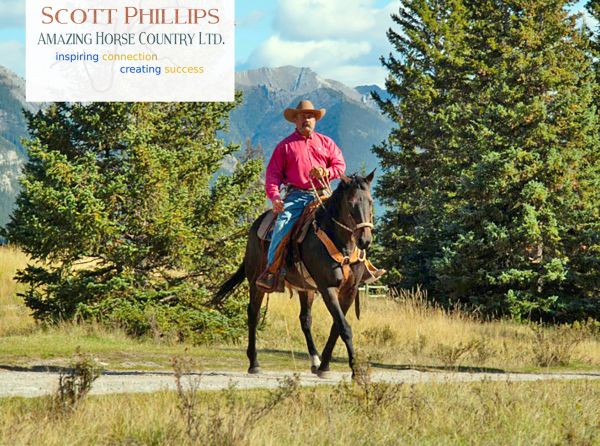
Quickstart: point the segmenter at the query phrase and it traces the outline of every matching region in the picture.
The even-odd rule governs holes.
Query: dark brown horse
[[[301,306],[300,321],[311,359],[311,370],[321,376],[327,372],[337,337],[341,337],[347,348],[350,366],[353,370],[354,347],[352,341],[352,330],[345,316],[357,296],[359,284],[368,274],[364,261],[349,265],[353,274],[345,281],[341,264],[334,260],[312,226],[297,249],[302,263],[287,262],[285,279],[289,286],[298,290]],[[374,171],[364,178],[355,174],[350,177],[342,176],[339,184],[333,193],[316,212],[315,219],[316,226],[326,233],[339,252],[348,257],[356,247],[365,251],[371,243],[373,200],[369,189],[374,176]],[[247,278],[249,282],[248,326],[249,334],[247,354],[250,363],[248,373],[260,373],[256,349],[256,331],[261,305],[265,293],[255,286],[255,281],[265,267],[264,247],[256,232],[268,210],[254,222],[250,230],[244,260],[234,275],[223,284],[213,298],[215,304],[222,303],[229,294]],[[333,326],[320,359],[311,334],[311,309],[315,291],[319,291],[333,319]]]

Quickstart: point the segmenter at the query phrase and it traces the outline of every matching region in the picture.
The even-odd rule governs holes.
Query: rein
[[[361,250],[355,245],[354,249],[349,256],[344,256],[327,234],[317,224],[315,219],[312,223],[315,233],[326,248],[331,258],[341,265],[344,279],[340,285],[340,289],[350,278],[351,270],[350,265],[359,262],[365,262],[366,258],[366,250]],[[334,223],[350,233],[353,239],[356,231],[363,228],[372,228],[375,226],[370,222],[361,222],[357,224],[352,228],[339,221],[329,213],[329,209],[325,206],[311,178],[309,177],[312,190],[319,202],[319,206],[322,207]],[[319,180],[331,197],[333,192],[330,184],[328,178],[324,177]],[[353,221],[355,220],[350,216]]]

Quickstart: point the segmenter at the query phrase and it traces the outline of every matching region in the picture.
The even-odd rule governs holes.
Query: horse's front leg
[[[299,291],[299,295],[301,308],[299,319],[303,333],[304,333],[311,362],[311,373],[317,373],[317,370],[321,363],[311,332],[312,319],[311,310],[315,295],[313,291]]]
[[[247,355],[250,364],[249,366],[248,373],[255,374],[260,372],[260,367],[257,359],[256,344],[256,332],[263,298],[265,293],[258,289],[254,283],[250,283],[250,300],[247,308],[248,322],[248,340]]]
[[[326,344],[321,357],[321,364],[318,370],[319,376],[324,377],[326,372],[329,371],[329,365],[338,336],[340,336],[345,344],[347,349],[349,360],[349,366],[353,371],[354,349],[352,339],[352,330],[345,316],[353,301],[354,297],[354,293],[346,296],[338,296],[338,289],[334,287],[320,289],[320,290],[326,305],[333,319],[333,323],[331,328],[329,337]]]

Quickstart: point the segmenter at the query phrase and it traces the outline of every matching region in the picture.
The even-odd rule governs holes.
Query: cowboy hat
[[[300,101],[295,109],[289,108],[285,109],[283,113],[286,120],[290,122],[295,122],[296,117],[297,113],[302,112],[313,112],[317,121],[321,119],[326,113],[326,109],[315,109],[311,101],[305,100]]]

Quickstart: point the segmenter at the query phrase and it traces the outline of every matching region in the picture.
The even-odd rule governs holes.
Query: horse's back
[[[250,282],[254,281],[266,266],[266,254],[267,244],[259,238],[258,233],[260,227],[265,218],[272,210],[267,210],[260,215],[252,224],[249,231],[245,255],[244,260],[246,272],[246,276]]]

